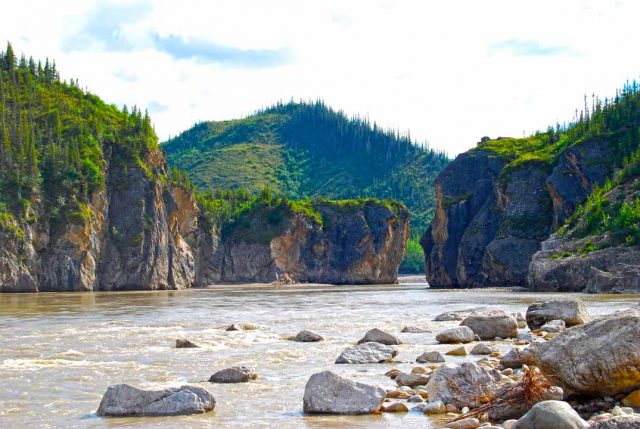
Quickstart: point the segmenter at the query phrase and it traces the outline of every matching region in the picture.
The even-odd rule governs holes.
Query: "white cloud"
[[[636,2],[540,1],[533,3],[506,1],[368,1],[188,1],[179,2],[144,1],[98,2],[65,1],[51,2],[22,1],[12,3],[10,17],[0,28],[0,41],[11,40],[17,50],[41,58],[55,58],[64,78],[79,78],[81,84],[110,102],[149,108],[161,139],[179,133],[198,120],[225,119],[246,115],[278,100],[323,98],[330,106],[366,116],[382,125],[411,131],[412,136],[454,155],[473,146],[481,136],[522,135],[571,118],[586,92],[609,96],[626,80],[639,76],[640,58],[635,54],[638,38],[636,19],[640,6]],[[161,41],[181,42],[162,49]]]

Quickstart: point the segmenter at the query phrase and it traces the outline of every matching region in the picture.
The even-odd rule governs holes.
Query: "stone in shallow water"
[[[352,415],[373,413],[381,410],[386,394],[385,390],[379,387],[351,381],[340,376],[330,371],[325,371],[311,376],[306,385],[303,400],[303,409],[305,413],[316,414],[341,414]]]
[[[436,336],[436,340],[441,343],[466,343],[474,341],[475,335],[472,329],[468,327],[464,326],[448,329],[440,333]]]
[[[368,331],[363,338],[359,340],[357,344],[361,344],[369,342],[374,342],[387,345],[397,345],[402,344],[400,340],[394,336],[379,329],[375,328]]]
[[[260,325],[249,323],[244,322],[242,323],[235,323],[231,325],[226,328],[226,331],[236,331],[251,330],[255,330],[262,329],[264,328]]]
[[[395,379],[398,386],[402,386],[415,387],[419,385],[426,385],[431,377],[427,375],[421,375],[401,373]]]
[[[196,344],[188,340],[184,339],[177,339],[175,345],[176,348],[198,348],[200,347]]]
[[[589,426],[567,402],[551,400],[538,403],[535,405],[520,419],[514,427],[518,429],[585,429]]]
[[[445,359],[440,352],[434,351],[430,351],[432,352],[425,352],[416,358],[416,362],[423,363],[438,363],[445,362]]]
[[[318,342],[323,340],[324,338],[321,336],[313,332],[307,330],[303,330],[298,333],[293,340],[293,341],[300,342]]]
[[[456,356],[464,356],[468,355],[468,351],[467,350],[464,346],[460,346],[460,347],[455,348],[446,352],[447,355]]]
[[[256,379],[257,375],[254,369],[249,367],[241,366],[223,369],[215,373],[210,377],[209,382],[214,383],[238,383],[247,382]]]
[[[542,325],[553,320],[563,320],[567,327],[583,324],[590,321],[590,316],[585,306],[582,301],[574,299],[575,300],[558,300],[536,303],[529,306],[526,313],[526,320],[529,327],[532,330],[541,328]]]
[[[497,348],[491,346],[484,343],[480,343],[473,347],[471,351],[472,356],[473,355],[490,355],[493,353],[498,351]]]
[[[398,353],[397,346],[386,345],[373,342],[369,342],[350,347],[344,350],[334,363],[339,364],[356,364],[375,363],[390,362]]]
[[[97,413],[104,416],[163,416],[197,414],[213,410],[216,404],[215,398],[206,390],[200,387],[184,385],[178,388],[170,388],[154,391],[139,389],[126,384],[116,384],[109,387],[103,397]]]
[[[565,330],[565,322],[562,320],[553,320],[546,323],[541,327],[540,328],[541,331],[545,331],[551,333],[556,333],[561,332]]]
[[[406,326],[400,331],[403,333],[429,333],[432,331],[431,330],[424,328],[416,326]]]
[[[495,311],[485,312],[472,314],[468,316],[461,322],[461,326],[468,326],[477,335],[483,340],[492,339],[496,337],[507,338],[517,338],[518,334],[518,323],[515,317],[499,310]]]
[[[476,363],[466,362],[459,365],[453,364],[444,364],[434,371],[429,382],[426,387],[430,401],[441,401],[446,404],[450,404],[460,408],[467,406],[473,408],[482,404],[475,399],[482,397],[483,393],[490,394],[495,394],[500,387],[501,374],[496,369],[490,369]]]
[[[464,319],[465,315],[460,313],[452,312],[445,312],[438,315],[434,318],[434,321],[460,321]]]

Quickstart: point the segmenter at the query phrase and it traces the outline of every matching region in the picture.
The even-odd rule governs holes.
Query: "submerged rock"
[[[256,330],[264,328],[260,325],[252,323],[248,323],[242,322],[244,323],[235,323],[231,325],[226,328],[226,331],[237,331],[252,330]]]
[[[256,379],[257,375],[254,369],[249,367],[241,366],[223,369],[217,372],[212,375],[208,381],[212,383],[239,383],[251,381]]]
[[[431,330],[424,328],[416,326],[405,326],[401,331],[401,333],[429,333],[432,331]]]
[[[178,388],[170,388],[154,391],[142,390],[126,384],[116,384],[109,387],[103,397],[97,413],[103,416],[164,416],[198,414],[213,410],[216,404],[215,398],[206,390],[200,387],[184,385]]]
[[[461,326],[468,326],[477,335],[483,340],[492,339],[496,337],[505,338],[517,338],[518,334],[518,323],[515,317],[502,311],[491,311],[489,312],[475,313],[468,316],[461,322]]]
[[[430,379],[430,375],[411,374],[401,373],[396,376],[395,380],[398,386],[407,386],[412,388],[421,385],[426,385]]]
[[[590,320],[590,316],[582,301],[574,299],[575,300],[558,300],[536,303],[529,306],[526,313],[526,318],[529,328],[534,329],[539,329],[544,324],[553,320],[563,320],[567,327],[583,324]]]
[[[440,333],[436,337],[436,341],[443,343],[466,343],[474,341],[475,337],[474,331],[470,328],[466,326],[462,326],[454,328],[448,329]]]
[[[585,429],[589,426],[567,402],[551,400],[541,402],[533,406],[513,427],[513,429]]]
[[[640,307],[635,307],[627,311],[617,312],[579,326],[567,330],[545,343],[540,343],[532,350],[534,363],[540,368],[547,377],[565,389],[575,393],[587,395],[609,396],[632,391],[640,386],[640,373],[639,369],[640,349],[637,342],[640,337]]]
[[[375,363],[390,362],[398,353],[397,346],[387,345],[373,342],[369,342],[350,347],[349,347],[342,352],[335,362],[337,364],[356,364]]]
[[[339,376],[331,371],[325,371],[311,376],[306,385],[303,400],[303,409],[305,413],[314,414],[341,414],[352,415],[373,413],[381,410],[386,393],[382,388],[352,381]]]
[[[458,365],[450,364],[443,364],[431,374],[431,378],[426,387],[430,401],[441,401],[446,404],[451,404],[459,408],[467,406],[471,408],[477,407],[482,404],[478,400],[489,395],[495,394],[498,390],[501,379],[501,375],[497,370],[488,368],[480,364],[469,362]]]
[[[200,347],[196,344],[188,340],[184,339],[177,339],[175,344],[175,348],[198,348]]]
[[[438,315],[434,318],[434,321],[461,321],[463,320],[465,316],[463,313],[451,312],[445,312]]]
[[[387,345],[397,345],[402,344],[400,340],[394,336],[379,329],[375,328],[368,331],[363,338],[359,340],[357,344],[361,344],[369,342],[374,342]]]
[[[318,342],[323,340],[325,339],[321,336],[317,334],[310,331],[304,330],[302,331],[301,331],[294,337],[293,341],[300,342]]]

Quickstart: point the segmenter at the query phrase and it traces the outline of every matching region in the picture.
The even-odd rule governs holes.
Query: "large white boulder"
[[[314,414],[341,414],[352,415],[373,413],[380,410],[386,396],[386,392],[383,388],[356,382],[346,379],[330,371],[325,371],[311,376],[306,385],[303,400],[303,409],[305,413]]]

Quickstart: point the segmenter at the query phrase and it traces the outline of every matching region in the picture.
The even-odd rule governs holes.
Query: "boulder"
[[[374,342],[369,342],[346,348],[340,355],[335,362],[337,364],[356,364],[375,363],[390,362],[398,353],[398,346],[386,345]]]
[[[565,331],[546,343],[538,343],[534,349],[533,360],[546,376],[564,389],[580,394],[600,396],[611,396],[636,390],[640,385],[640,348],[637,343],[640,336],[640,306],[629,310],[617,312]]]
[[[198,348],[200,347],[196,344],[188,340],[184,339],[176,339],[175,348]]]
[[[318,342],[323,340],[324,338],[321,336],[317,334],[310,331],[304,330],[298,333],[293,340],[293,341],[300,342]]]
[[[523,363],[523,358],[520,349],[513,348],[500,359],[500,364],[505,368],[518,368],[522,367]]]
[[[382,388],[352,381],[344,378],[330,371],[325,371],[311,376],[306,384],[303,400],[303,409],[305,413],[314,414],[341,414],[352,415],[373,413],[381,410],[386,393]]]
[[[214,383],[239,383],[251,381],[256,379],[257,375],[254,369],[248,367],[242,366],[234,367],[221,370],[215,373],[210,377],[209,382]]]
[[[448,329],[436,335],[436,340],[441,343],[466,343],[474,341],[475,336],[474,331],[470,328],[466,326],[462,326],[454,328]]]
[[[490,355],[493,353],[498,351],[499,350],[495,347],[491,346],[484,343],[480,343],[473,347],[471,351],[472,356],[473,355]]]
[[[588,312],[582,301],[574,299],[575,300],[556,300],[536,303],[529,306],[526,313],[526,318],[529,328],[533,330],[538,329],[546,323],[553,320],[563,320],[567,327],[583,324],[589,321],[590,317]]]
[[[429,333],[432,331],[431,330],[424,328],[423,328],[416,326],[405,326],[401,331],[401,333]]]
[[[216,404],[215,398],[206,390],[200,387],[184,385],[178,388],[169,388],[155,391],[139,389],[126,384],[118,384],[109,386],[103,397],[97,412],[101,416],[164,416],[198,414],[213,410]]]
[[[626,415],[614,417],[607,419],[600,420],[592,422],[588,429],[636,429],[640,428],[640,415],[636,414],[632,415]]]
[[[543,331],[551,333],[556,333],[564,331],[566,327],[565,322],[562,320],[553,320],[546,323],[540,327],[540,330]]]
[[[430,380],[426,387],[430,401],[441,401],[446,404],[452,404],[458,408],[467,407],[474,408],[480,405],[479,399],[487,395],[493,395],[498,391],[501,378],[501,374],[497,370],[488,368],[482,365],[471,362],[466,362],[459,365],[449,364],[444,364],[435,370],[431,376]]]
[[[402,373],[396,376],[395,380],[398,386],[407,386],[413,388],[420,385],[426,385],[429,381],[430,377],[429,375],[411,374]]]
[[[445,362],[445,359],[440,352],[434,351],[430,351],[432,352],[425,352],[416,358],[416,362],[423,363],[438,363]]]
[[[589,426],[567,402],[551,400],[541,402],[533,406],[513,427],[513,429],[585,429]]]
[[[379,329],[376,328],[369,330],[361,340],[359,340],[357,344],[361,344],[369,342],[374,342],[387,345],[397,345],[402,344],[400,340],[394,336]]]
[[[515,317],[499,310],[489,312],[475,313],[468,316],[461,322],[461,326],[467,326],[477,335],[483,340],[492,339],[496,337],[505,338],[517,338],[518,334],[518,323]]]
[[[632,265],[618,263],[608,271],[600,270],[594,266],[590,267],[591,271],[591,275],[587,283],[585,292],[590,293],[621,293],[625,294],[636,293],[640,293],[640,264]],[[612,262],[616,262],[614,258]]]
[[[464,318],[464,314],[453,312],[445,312],[436,316],[433,320],[436,321],[462,321]]]

